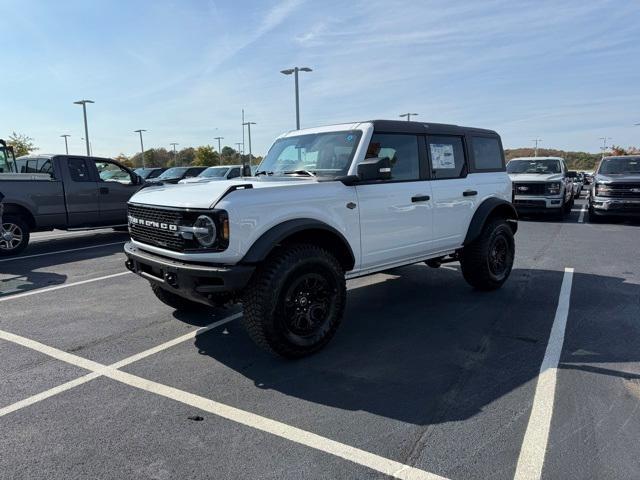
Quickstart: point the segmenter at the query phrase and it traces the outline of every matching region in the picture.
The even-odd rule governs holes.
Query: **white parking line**
[[[0,302],[22,298],[28,296],[49,292],[62,289],[108,279],[130,274],[132,272],[127,271],[118,273],[85,280],[63,284],[51,287],[40,288],[31,290],[21,293],[0,297]]]
[[[103,247],[121,244],[125,243],[125,241],[120,241],[118,242],[114,242],[108,243],[68,249],[29,255],[0,259],[0,263],[19,260],[23,259],[34,258],[43,256],[59,254],[72,252]]]
[[[587,207],[587,206],[586,202],[582,207],[580,211],[579,220],[578,218],[578,223],[582,223],[584,222],[584,218]]]
[[[73,365],[87,369],[98,376],[102,375],[128,385],[205,411],[226,419],[344,459],[398,479],[407,480],[447,480],[442,477],[333,440],[296,427],[224,404],[172,387],[145,379],[137,376],[54,348],[33,340],[0,330],[0,338],[32,349]],[[76,384],[70,382],[55,388],[59,390],[50,395],[45,392],[39,394],[41,398],[47,398],[60,391],[65,391],[88,381],[88,374],[76,380]],[[145,351],[150,355],[155,352],[155,348]],[[172,345],[174,340],[162,345]],[[10,410],[12,406],[4,408]]]
[[[240,312],[193,331],[157,346],[134,355],[108,366],[105,368],[117,369],[179,344],[220,326],[230,322],[242,316]],[[32,396],[0,409],[0,417],[16,411],[88,382],[103,375],[102,371],[104,367],[100,370],[95,370],[88,374]],[[51,348],[36,342],[0,330],[0,338],[20,344],[26,347],[34,349],[43,348]],[[69,358],[82,358],[65,352],[65,358],[58,356],[53,358],[66,362]],[[55,350],[58,349],[53,349],[54,356],[58,354]],[[85,365],[81,367],[86,369],[89,365]]]
[[[574,268],[565,268],[558,304],[545,355],[540,369],[530,417],[520,453],[514,478],[516,480],[536,480],[541,478],[547,445],[553,410],[558,365],[562,349],[569,308]]]

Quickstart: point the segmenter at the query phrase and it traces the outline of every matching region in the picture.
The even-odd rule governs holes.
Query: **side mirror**
[[[361,181],[390,180],[391,178],[391,160],[387,157],[382,158],[374,158],[366,159],[357,165],[357,172],[358,176]]]
[[[577,172],[575,171],[567,171],[566,174],[567,177],[570,178],[576,178],[577,176]]]

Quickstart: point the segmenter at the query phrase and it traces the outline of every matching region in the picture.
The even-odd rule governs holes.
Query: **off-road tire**
[[[513,264],[515,249],[512,229],[504,218],[497,218],[489,221],[485,224],[479,237],[464,248],[461,258],[461,268],[464,278],[470,285],[479,290],[489,291],[500,288],[510,275]],[[496,273],[496,268],[492,264],[491,255],[495,254],[496,243],[505,247],[504,269]]]
[[[16,255],[23,251],[28,245],[30,238],[30,228],[27,222],[22,217],[9,214],[5,214],[2,219],[4,227],[9,228],[16,227],[21,233],[22,238],[19,244],[12,248],[1,248],[5,244],[0,240],[0,257],[3,257]]]
[[[168,306],[178,311],[187,312],[201,311],[207,308],[206,305],[186,299],[163,288],[152,283],[151,288],[153,292],[159,300]]]
[[[243,323],[249,335],[256,344],[267,351],[288,358],[299,358],[315,353],[326,345],[334,335],[341,322],[346,302],[346,287],[343,268],[335,257],[323,248],[308,244],[292,244],[281,248],[272,254],[259,266],[243,293],[242,301],[244,310]],[[299,305],[296,286],[310,277],[314,278],[322,284],[326,284],[325,294],[321,300],[309,298],[309,312],[305,320],[313,331],[307,334],[298,334],[291,326],[297,313],[290,314],[293,305]],[[314,312],[327,312],[317,323],[317,327],[311,327],[312,308]],[[315,305],[323,304],[325,308],[310,306]]]

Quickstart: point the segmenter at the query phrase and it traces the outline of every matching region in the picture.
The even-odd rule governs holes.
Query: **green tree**
[[[7,143],[12,146],[13,146],[15,155],[17,157],[26,155],[39,149],[34,145],[34,139],[26,135],[22,134],[18,134],[14,131],[11,135],[9,135]]]
[[[219,159],[218,155],[210,145],[202,146],[196,148],[195,153],[195,158],[192,164],[202,166],[210,166],[219,164]]]
[[[120,154],[113,158],[117,161],[123,165],[128,167],[133,169],[134,165],[130,158],[125,155],[124,153],[120,153]]]

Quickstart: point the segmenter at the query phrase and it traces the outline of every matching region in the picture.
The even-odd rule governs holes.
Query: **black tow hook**
[[[164,276],[166,283],[173,287],[176,287],[178,282],[177,281],[177,277],[175,273],[167,272],[166,272]]]

